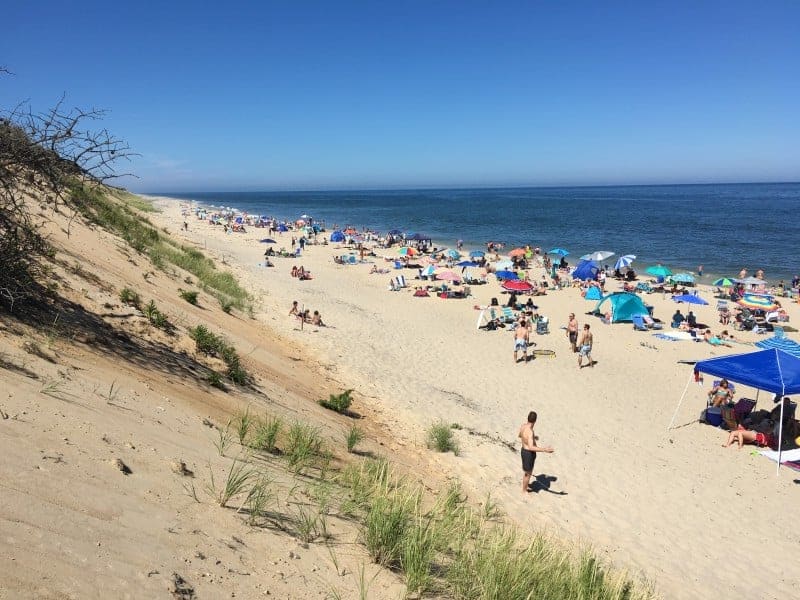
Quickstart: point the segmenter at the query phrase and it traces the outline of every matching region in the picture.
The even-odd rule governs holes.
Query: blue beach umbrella
[[[476,267],[480,265],[477,262],[464,260],[456,264],[456,266],[463,267]]]
[[[277,242],[276,241],[270,238],[265,238],[258,241],[261,243],[273,244]]]
[[[519,279],[518,274],[512,271],[506,270],[496,271],[495,275],[498,280],[515,280]]]
[[[636,255],[624,255],[619,258],[616,262],[614,266],[614,270],[619,270],[626,267],[629,267],[636,258]]]
[[[472,258],[481,258],[485,256],[485,251],[475,250],[469,253],[469,257]]]
[[[757,342],[754,344],[760,348],[766,349],[773,348],[779,349],[800,359],[800,344],[786,337],[776,336],[771,337]]]
[[[277,230],[280,232],[284,232],[288,231],[288,227],[284,224],[282,223],[277,226]]]
[[[694,283],[695,279],[694,276],[689,273],[679,273],[671,276],[671,280],[674,282],[683,283]]]
[[[422,276],[429,277],[433,276],[435,272],[435,268],[434,265],[428,265],[428,266],[423,269],[422,268],[421,274]]]
[[[561,256],[565,256],[569,255],[569,252],[565,249],[558,247],[548,250],[548,254],[553,254]]]
[[[658,265],[654,266],[650,266],[645,269],[645,272],[655,277],[666,277],[672,274],[671,270],[666,267],[662,265]]]
[[[697,295],[693,294],[684,294],[672,296],[672,300],[679,303],[695,304],[702,305],[708,305],[707,301]]]
[[[461,257],[460,253],[457,251],[453,249],[447,249],[443,251],[442,250],[442,254],[448,258],[455,259],[457,259]]]

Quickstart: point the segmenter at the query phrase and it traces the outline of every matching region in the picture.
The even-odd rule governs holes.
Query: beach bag
[[[742,423],[752,412],[756,404],[754,400],[743,398],[738,400],[734,406],[735,419],[737,423]]]
[[[736,420],[735,405],[726,405],[721,407],[721,412],[722,420],[728,430],[736,430],[738,425],[737,418]]]

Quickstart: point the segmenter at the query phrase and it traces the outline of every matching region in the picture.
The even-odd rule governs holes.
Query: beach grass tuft
[[[238,457],[233,459],[230,466],[223,484],[220,488],[217,488],[212,469],[210,476],[210,481],[207,491],[213,497],[220,507],[226,507],[229,501],[236,496],[241,494],[246,490],[249,483],[256,475],[256,471],[249,465],[248,461]]]
[[[441,453],[452,452],[457,456],[459,453],[459,447],[453,433],[453,429],[445,423],[440,421],[431,425],[428,431],[427,438],[427,444],[428,448],[434,449]]]
[[[324,462],[329,461],[330,457],[324,450],[324,443],[321,437],[319,429],[300,422],[295,421],[290,427],[287,434],[286,447],[284,452],[291,470],[297,474],[301,474],[316,462],[320,461],[318,465],[323,469],[327,466]]]
[[[135,291],[128,287],[124,287],[121,291],[119,296],[120,300],[123,304],[139,308],[141,304],[141,298],[139,294]]]
[[[277,452],[277,438],[283,426],[283,421],[279,417],[269,416],[265,418],[258,420],[255,425],[255,429],[251,443],[251,447],[256,450],[268,452],[273,454]]]
[[[331,393],[328,400],[320,399],[319,404],[326,408],[345,415],[348,411],[352,403],[352,392],[355,390],[349,389],[337,395]]]
[[[358,425],[352,424],[346,435],[346,442],[347,450],[350,454],[355,450],[356,446],[364,439],[364,431],[357,426]]]
[[[198,305],[198,294],[196,291],[182,290],[179,293],[180,297],[190,304],[194,305]]]

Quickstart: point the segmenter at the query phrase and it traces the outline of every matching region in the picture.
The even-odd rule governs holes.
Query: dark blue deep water
[[[546,250],[558,245],[570,251],[569,261],[596,249],[636,255],[635,269],[660,262],[674,269],[694,271],[702,263],[709,279],[716,275],[736,276],[743,267],[751,274],[762,268],[768,280],[787,279],[800,272],[800,259],[796,250],[800,228],[800,183],[595,187],[461,189],[305,192],[214,192],[165,195],[209,205],[233,207],[249,213],[293,220],[306,213],[328,227],[350,225],[386,232],[390,229],[429,234],[438,246],[451,246],[461,238],[467,248],[482,247],[490,240],[506,243],[506,249],[528,243]],[[606,261],[612,265],[616,256]]]

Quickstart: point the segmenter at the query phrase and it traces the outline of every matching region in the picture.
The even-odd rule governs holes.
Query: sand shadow
[[[561,491],[555,491],[551,489],[551,484],[559,479],[555,476],[540,474],[535,476],[535,480],[529,483],[528,490],[529,492],[538,493],[541,491],[547,492],[556,495],[563,496],[567,495],[567,492]]]

